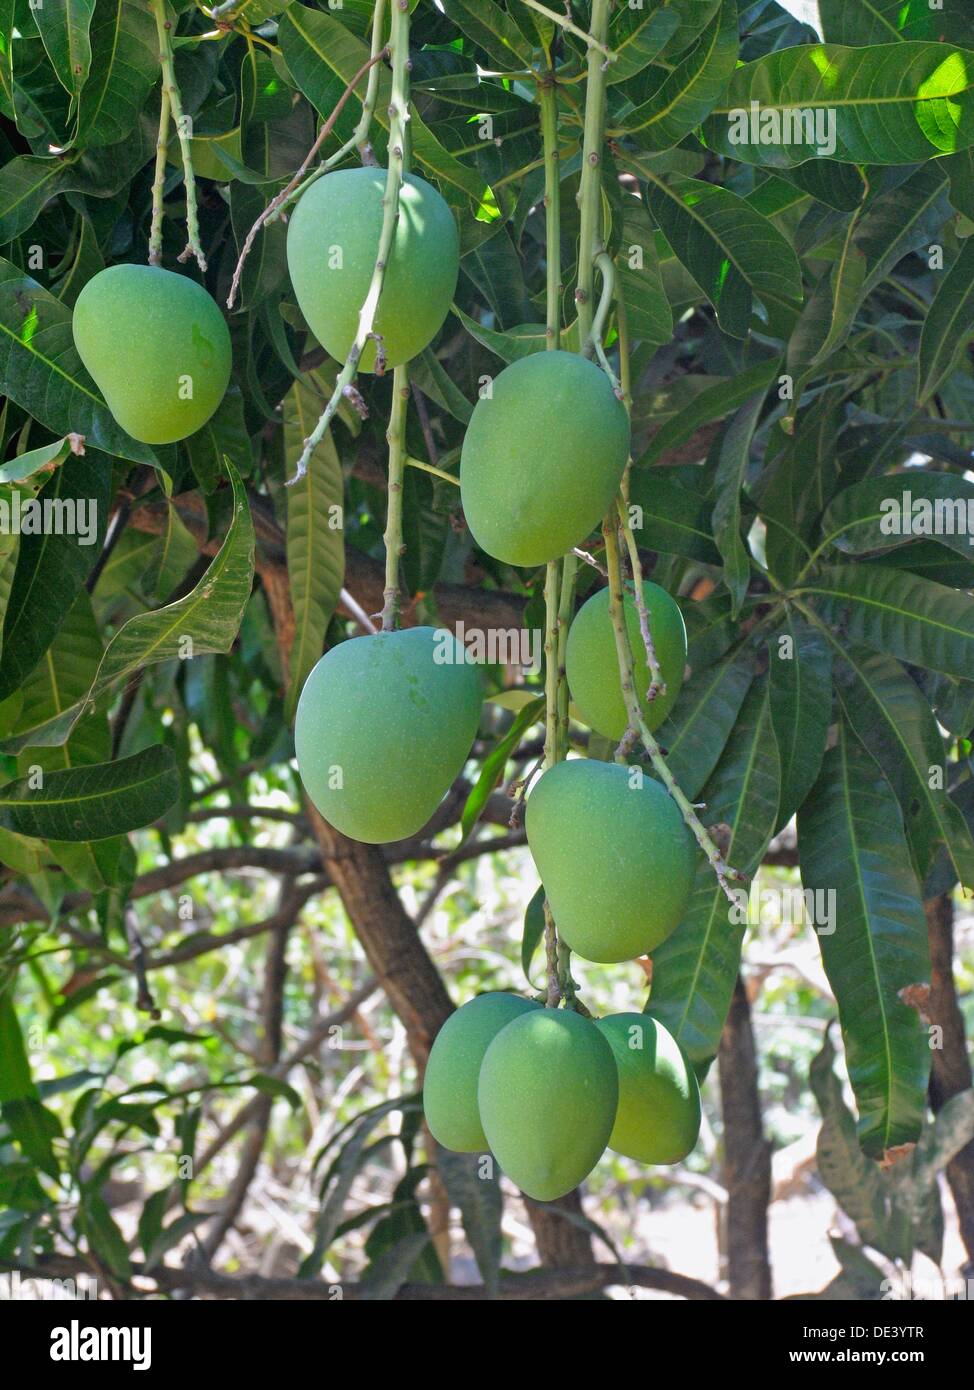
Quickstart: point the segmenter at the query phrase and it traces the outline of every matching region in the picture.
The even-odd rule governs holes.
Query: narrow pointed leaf
[[[103,839],[145,826],[162,817],[179,795],[179,778],[172,752],[158,744],[128,758],[45,774],[41,786],[34,787],[30,776],[0,787],[0,825],[9,830],[37,838],[65,840],[71,842]]]

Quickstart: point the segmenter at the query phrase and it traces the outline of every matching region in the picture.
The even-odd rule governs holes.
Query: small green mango
[[[352,838],[369,843],[385,843],[412,836],[424,826],[465,763],[478,726],[482,702],[481,677],[451,633],[427,626],[348,639],[329,650],[315,665],[302,690],[296,714],[295,747],[299,773],[312,802],[331,825]]]
[[[616,963],[650,953],[676,929],[686,909],[694,877],[696,847],[678,809],[662,785],[633,767],[584,759],[570,759],[545,771],[527,799],[526,835],[561,937],[579,956],[595,962]]]
[[[521,1014],[540,1008],[538,1002],[505,992],[490,992],[476,997],[452,1014],[437,1034],[427,1062],[423,1091],[425,1116],[434,1138],[445,1147],[457,1152],[485,1152],[489,1146],[481,1123],[478,1104],[478,1079],[485,1052],[498,1032]]]
[[[528,1196],[539,1201],[551,1201],[567,1193],[586,1177],[601,1157],[611,1133],[618,1102],[618,1077],[611,1047],[591,1021],[571,1011],[544,1008],[524,1014],[503,1028],[489,1045],[481,1067],[478,1089],[480,1116],[489,1146],[503,1171]]]
[[[110,267],[96,274],[83,288],[74,307],[72,326],[75,345],[83,363],[101,391],[115,420],[132,438],[150,444],[170,443],[191,436],[207,422],[221,403],[231,376],[231,339],[221,311],[205,289],[186,276],[147,265],[124,264]]]
[[[589,360],[564,350],[535,353],[510,364],[493,381],[491,394],[477,401],[466,432],[461,453],[460,484],[464,515],[477,544],[492,557],[514,566],[535,567],[554,559],[583,542],[602,519],[619,485],[628,457],[630,437],[628,416],[604,372]]]
[[[612,740],[620,740],[629,726],[619,678],[614,632],[609,612],[609,590],[605,587],[591,596],[579,610],[570,627],[566,651],[566,673],[571,694],[581,718],[594,730]],[[634,658],[635,683],[641,709],[650,731],[659,727],[675,704],[683,683],[687,654],[687,637],[682,613],[673,598],[661,587],[647,580],[642,584],[652,638],[666,690],[651,702],[645,699],[651,680],[635,599],[628,594],[624,595],[624,617]]]
[[[643,1013],[620,1013],[594,1021],[612,1049],[618,1070],[619,1104],[608,1146],[614,1151],[645,1164],[674,1164],[687,1157],[698,1141],[701,1118],[700,1094],[696,1076],[675,1039],[660,1023]]]
[[[371,166],[328,173],[312,184],[298,202],[288,227],[287,256],[290,275],[300,309],[319,343],[338,361],[346,360],[358,330],[359,315],[368,292],[379,247],[385,200],[386,171]],[[437,190],[421,178],[408,174],[400,190],[399,215],[373,329],[381,335],[386,367],[391,368],[410,360],[427,346],[442,326],[452,303],[459,271],[459,238],[453,214]],[[375,370],[376,342],[368,340],[360,358],[359,371]]]

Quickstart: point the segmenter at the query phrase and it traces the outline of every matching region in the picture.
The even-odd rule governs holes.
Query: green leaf
[[[654,60],[680,27],[682,17],[674,7],[654,8],[649,13],[645,7],[627,6],[614,7],[610,20],[609,45],[616,56],[606,72],[606,82],[611,85],[624,81],[640,72]]]
[[[22,534],[18,557],[4,620],[3,649],[0,659],[0,699],[6,698],[27,677],[53,641],[70,608],[89,575],[100,553],[109,501],[111,476],[110,462],[94,453],[82,458],[72,458],[58,469],[31,504],[46,519],[39,533]]]
[[[198,558],[198,547],[196,541],[182,521],[175,506],[166,498],[166,524],[152,559],[144,574],[143,590],[157,600],[162,600],[168,596]]]
[[[30,731],[44,724],[83,699],[92,683],[103,652],[102,640],[89,596],[83,588],[69,610],[54,641],[21,687],[19,710],[11,731],[29,739]],[[111,739],[107,719],[100,709],[82,721],[68,742],[57,748],[31,748],[20,756],[18,770],[23,774],[32,766],[41,766],[45,771],[106,760],[111,756]]]
[[[897,796],[921,878],[925,876],[938,847],[944,845],[958,881],[974,889],[974,845],[961,812],[947,792],[946,750],[928,701],[914,682],[894,658],[840,641],[827,629],[824,634],[836,652],[836,685],[848,723],[882,769]]]
[[[714,307],[721,327],[732,336],[743,338],[749,331],[754,295],[771,308],[796,306],[802,299],[801,271],[793,248],[772,223],[729,189],[694,179],[679,179],[669,183],[649,174],[647,203],[673,250]]]
[[[731,596],[731,615],[737,617],[745,599],[750,579],[750,558],[741,533],[741,490],[744,484],[751,445],[765,397],[764,389],[757,392],[736,414],[726,429],[717,451],[717,462],[714,486],[716,499],[712,515],[712,525],[715,542],[724,562],[723,578]]]
[[[531,963],[544,936],[545,926],[544,904],[545,894],[543,885],[536,890],[526,908],[523,926],[521,954],[522,968],[529,985],[534,988],[530,973]]]
[[[537,722],[544,710],[545,702],[543,697],[531,701],[519,710],[505,735],[485,758],[476,782],[468,795],[461,817],[462,834],[460,844],[466,843],[475,827],[491,794],[503,775],[507,762],[527,729]]]
[[[822,567],[814,578],[810,578],[795,590],[796,595],[807,595],[811,605],[826,622],[843,633],[846,640],[858,641],[917,666],[965,678],[974,670],[974,601],[968,595],[902,571],[875,565],[851,564]]]
[[[961,252],[939,286],[925,318],[920,341],[917,400],[920,405],[926,402],[958,365],[974,333],[974,238],[968,238],[963,244]]]
[[[107,647],[95,679],[85,699],[31,732],[29,738],[15,736],[4,741],[10,752],[28,745],[57,746],[66,740],[85,709],[97,702],[103,694],[147,664],[230,650],[238,631],[250,596],[254,567],[255,537],[244,487],[234,466],[226,459],[233,490],[233,518],[224,542],[196,587],[183,598],[163,608],[135,616],[122,626]]]
[[[665,553],[679,555],[713,565],[720,564],[720,554],[713,541],[710,520],[711,508],[695,493],[684,487],[664,468],[637,468],[630,475],[630,506],[639,508],[641,513],[634,522],[630,510],[631,526],[642,533],[641,538],[648,548]]]
[[[0,388],[51,432],[62,437],[72,432],[82,435],[90,446],[111,455],[155,465],[158,459],[151,448],[130,438],[117,424],[81,363],[73,343],[70,310],[9,261],[0,258]]]
[[[642,248],[642,266],[632,267],[627,256],[621,253],[616,260],[618,296],[624,304],[628,329],[634,340],[662,345],[670,340],[673,327],[673,315],[662,281],[655,244],[651,241]]]
[[[744,928],[742,904],[732,907],[719,885],[711,867],[701,855],[688,908],[678,929],[653,954],[652,991],[646,1011],[665,1025],[694,1063],[704,1063],[716,1054],[738,972]],[[725,823],[731,828],[726,860],[746,876],[755,870],[775,830],[778,817],[780,782],[778,751],[771,723],[767,681],[760,681],[752,687],[722,756],[704,791],[707,824]]]
[[[326,631],[339,598],[344,576],[343,479],[341,464],[330,429],[317,450],[314,467],[307,470],[303,478],[287,490],[287,519],[286,548],[289,585],[294,610],[295,632],[291,652],[290,681],[284,716],[291,721],[304,683],[323,651]],[[285,455],[289,461],[300,453],[303,441],[310,435],[327,400],[300,381],[295,381],[283,404]]]
[[[502,1248],[501,1220],[503,1211],[503,1200],[496,1166],[482,1155],[466,1153],[454,1153],[438,1145],[436,1165],[445,1186],[451,1207],[458,1207],[465,1235],[473,1252],[489,1298],[495,1295],[499,1277]]]
[[[51,443],[18,455],[14,459],[0,467],[0,483],[25,481],[41,470],[59,465],[69,453],[69,442],[65,437]]]
[[[99,1257],[116,1277],[127,1280],[131,1275],[131,1267],[126,1241],[103,1198],[97,1192],[87,1192],[78,1212],[78,1224],[86,1238],[91,1251]]]
[[[62,1134],[61,1125],[56,1115],[45,1107],[37,1097],[25,1097],[2,1102],[0,1109],[3,1121],[25,1156],[51,1177],[58,1180],[60,1173],[60,1167],[51,1142]]]
[[[12,241],[30,228],[48,201],[62,189],[66,163],[61,158],[23,155],[12,159],[0,169],[0,245]]]
[[[719,98],[734,70],[738,55],[738,18],[735,0],[722,0],[719,10],[696,43],[675,67],[659,70],[659,82],[651,96],[637,104],[627,100],[616,112],[610,134],[635,136],[642,147],[654,151],[666,150],[678,144],[703,121]]]
[[[0,992],[0,1056],[4,1060],[0,1070],[0,1103],[36,1096],[37,1092],[31,1076],[30,1064],[13,1000],[13,986],[16,979],[15,975]]]
[[[172,751],[159,744],[117,761],[45,773],[41,785],[34,787],[30,776],[0,786],[0,826],[26,836],[75,842],[104,839],[147,825],[162,817],[179,795],[179,778]]]
[[[114,145],[128,137],[139,118],[150,90],[160,75],[158,44],[154,20],[150,10],[133,0],[98,0],[90,30],[92,59],[89,77],[80,95],[76,143],[86,148]]]
[[[856,45],[885,44],[911,39],[958,42],[974,38],[969,16],[962,7],[955,7],[952,11],[928,0],[817,0],[822,33],[827,42]]]
[[[497,3],[485,5],[475,0],[442,0],[443,11],[463,32],[486,52],[500,72],[532,66],[533,50],[513,18]]]
[[[719,662],[692,675],[683,690],[674,710],[658,731],[658,740],[667,753],[667,760],[676,781],[688,796],[695,798],[715,767],[735,724],[755,672],[755,656],[748,648],[742,648]]]
[[[665,453],[684,443],[702,426],[725,417],[742,405],[757,390],[770,384],[780,370],[780,358],[773,357],[754,364],[732,377],[720,380],[700,391],[689,404],[664,423],[652,438],[646,450],[636,463],[637,470],[654,463]]]
[[[43,0],[32,12],[46,50],[59,80],[69,95],[76,96],[82,90],[88,77],[92,56],[89,28],[95,8],[95,0]]]
[[[821,632],[804,622],[789,606],[780,626],[769,639],[770,709],[781,762],[781,802],[779,810],[779,824],[784,824],[802,803],[816,780],[821,766],[832,709],[831,651]]]
[[[948,44],[919,42],[848,48],[833,44],[817,44],[781,49],[738,68],[705,126],[707,144],[729,158],[767,167],[789,167],[824,154],[839,161],[880,165],[918,163],[940,154],[950,154],[974,143],[974,53]],[[757,121],[807,120],[800,144],[789,130],[773,130],[774,141],[762,142],[760,125],[752,131],[752,102],[758,103]],[[834,150],[828,128],[834,121]]]
[[[837,1001],[850,1078],[859,1111],[858,1136],[864,1152],[877,1159],[894,1146],[915,1141],[922,1126],[931,1056],[918,1013],[899,998],[903,988],[928,981],[930,970],[926,922],[909,857],[896,796],[870,755],[842,722],[836,746],[826,754],[819,779],[797,816],[802,883],[807,891],[835,894],[838,925],[818,932],[825,969]]]
[[[974,559],[974,484],[956,474],[930,470],[911,470],[867,479],[839,492],[829,504],[821,520],[822,539],[849,555],[863,555],[909,544],[919,538],[927,537],[958,551],[967,560]]]

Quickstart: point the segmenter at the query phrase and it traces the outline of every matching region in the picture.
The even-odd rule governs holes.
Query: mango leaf
[[[655,151],[667,150],[678,144],[703,121],[718,100],[734,70],[739,49],[737,8],[735,0],[722,0],[719,10],[696,43],[682,60],[669,70],[660,69],[658,85],[652,95],[637,104],[627,100],[616,112],[610,134],[634,136],[643,148]]]
[[[0,787],[0,826],[26,836],[72,842],[105,839],[151,823],[162,817],[179,795],[179,779],[172,751],[157,744],[129,757],[110,762],[46,773],[38,787],[30,775]]]
[[[832,710],[831,650],[821,632],[801,619],[789,606],[780,626],[769,638],[770,709],[781,762],[781,802],[779,810],[779,825],[783,825],[804,801],[819,774]]]
[[[0,244],[5,244],[13,240],[31,227],[47,202],[62,188],[65,165],[61,158],[27,155],[22,155],[9,160],[0,170]]]
[[[639,468],[632,471],[630,478],[630,507],[640,509],[632,526],[641,533],[640,539],[649,548],[715,565],[720,562],[720,554],[714,543],[710,520],[710,510],[697,494],[684,487],[664,468]]]
[[[60,467],[30,505],[51,518],[38,533],[23,533],[4,620],[2,655],[0,659],[0,699],[6,698],[25,679],[49,647],[100,554],[109,503],[111,476],[110,462],[93,451],[84,457],[74,458]]]
[[[676,413],[657,430],[636,466],[642,468],[653,464],[665,453],[684,443],[702,426],[725,417],[742,405],[757,390],[770,384],[780,369],[780,358],[773,357],[754,364],[732,377],[719,380],[701,390],[687,406]]]
[[[755,672],[755,657],[749,649],[743,648],[715,664],[692,675],[683,690],[674,710],[660,728],[657,737],[667,754],[667,760],[677,782],[688,796],[695,799],[718,761],[737,719]]]
[[[508,760],[520,741],[525,731],[538,721],[544,709],[545,702],[543,697],[531,701],[519,710],[505,735],[485,758],[476,782],[468,795],[461,817],[462,834],[460,844],[466,843],[475,827],[491,794],[502,777]]]
[[[0,483],[18,482],[33,477],[38,471],[55,467],[62,462],[69,452],[70,447],[67,438],[62,438],[50,444],[42,446],[19,455],[0,467]]]
[[[714,486],[716,499],[712,515],[712,525],[715,542],[724,562],[724,581],[731,595],[731,614],[737,618],[746,595],[750,579],[750,558],[741,534],[741,490],[744,484],[751,445],[765,397],[765,390],[759,390],[736,414],[726,429],[717,451],[717,462]]]
[[[921,405],[935,392],[958,364],[974,334],[974,238],[968,238],[964,243],[960,254],[941,283],[925,318],[920,341],[917,400]]]
[[[474,1255],[489,1298],[495,1295],[499,1277],[502,1243],[501,1221],[503,1209],[503,1200],[496,1165],[489,1161],[485,1164],[485,1155],[454,1153],[438,1146],[436,1165],[444,1184],[451,1206],[459,1209],[463,1229]]]
[[[805,595],[816,612],[849,640],[859,641],[914,665],[960,677],[969,677],[974,667],[974,601],[968,595],[902,571],[876,565],[850,564],[823,567],[794,591],[796,596]]]
[[[147,664],[230,650],[237,633],[250,595],[254,565],[254,532],[244,488],[236,469],[226,460],[233,490],[233,519],[223,544],[196,587],[183,598],[168,606],[132,617],[114,636],[105,652],[87,697],[26,735],[14,735],[4,740],[3,746],[14,753],[24,746],[55,746],[65,742],[85,710],[95,705],[105,693]]]
[[[344,577],[343,473],[330,429],[316,452],[314,466],[287,491],[287,521],[286,544],[288,574],[295,621],[295,634],[291,652],[290,681],[284,715],[290,722],[306,678],[322,653],[327,628],[338,601]],[[301,381],[295,381],[283,405],[285,452],[288,459],[296,458],[327,402]]]
[[[974,558],[971,541],[974,536],[974,484],[957,474],[926,469],[906,471],[867,479],[839,492],[829,504],[821,520],[822,539],[849,555],[862,555],[908,544],[920,537],[928,537],[956,550],[968,560]]]
[[[615,56],[606,73],[606,82],[611,85],[624,81],[640,72],[654,60],[680,27],[682,17],[673,7],[655,8],[649,13],[645,7],[632,6],[614,7],[610,20],[609,44]]]
[[[817,0],[823,36],[828,42],[853,45],[886,44],[912,39],[957,42],[974,39],[974,28],[962,8],[952,11],[930,4],[928,0]]]
[[[766,167],[789,167],[823,155],[838,161],[879,165],[918,163],[940,154],[951,154],[974,143],[974,58],[971,51],[943,43],[908,42],[863,48],[821,43],[778,50],[738,68],[704,128],[707,145],[727,157]]]
[[[651,174],[647,186],[647,203],[674,252],[713,305],[722,328],[732,336],[744,338],[749,330],[754,295],[770,307],[795,307],[802,299],[801,271],[793,248],[770,221],[729,189],[694,179],[681,179],[668,183]]]
[[[31,730],[44,724],[84,698],[95,676],[103,651],[102,640],[89,595],[82,589],[68,611],[55,639],[21,687],[19,709],[11,731],[28,738]],[[110,757],[111,741],[107,717],[100,711],[81,721],[68,743],[56,748],[31,748],[19,755],[18,770],[22,775],[32,766],[40,766],[46,771],[88,763],[105,761]]]
[[[542,884],[531,897],[525,912],[522,937],[521,960],[522,968],[529,985],[535,987],[530,974],[531,964],[544,935],[545,927],[544,905],[545,893]]]
[[[98,0],[90,28],[92,58],[89,76],[80,96],[76,140],[77,145],[87,148],[113,145],[125,139],[136,125],[149,92],[160,76],[157,35],[151,11],[134,0]]]
[[[151,448],[132,439],[117,424],[81,363],[73,343],[70,310],[12,263],[0,257],[0,388],[55,435],[81,434],[89,445],[108,454],[154,465],[159,461]]]
[[[819,779],[797,816],[802,883],[806,890],[835,894],[837,927],[818,931],[823,963],[837,1002],[850,1078],[859,1111],[858,1138],[865,1153],[877,1159],[894,1146],[915,1141],[922,1125],[930,1063],[926,1034],[916,1011],[901,1000],[900,990],[930,979],[926,922],[894,792],[873,759],[844,722],[840,723],[837,745],[826,754]]]
[[[92,56],[89,28],[95,8],[95,0],[44,0],[32,13],[58,79],[69,94],[75,97],[82,90],[88,77]]]
[[[705,1063],[716,1054],[739,968],[744,923],[719,886],[710,865],[700,856],[690,901],[680,926],[653,954],[652,990],[646,1010],[670,1031],[695,1064]],[[751,688],[720,761],[704,790],[707,824],[725,823],[731,828],[726,858],[735,869],[748,876],[755,870],[776,828],[780,789],[780,766],[768,701],[768,682],[761,680]]]
[[[533,57],[532,47],[512,17],[498,4],[483,5],[474,0],[443,0],[442,8],[448,17],[471,39],[488,54],[496,68],[502,72],[531,66]]]

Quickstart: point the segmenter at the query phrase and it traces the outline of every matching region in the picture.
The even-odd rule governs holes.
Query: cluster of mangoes
[[[426,1082],[427,1115],[434,1135],[452,1149],[492,1149],[504,1169],[532,1196],[551,1199],[580,1182],[607,1146],[646,1162],[674,1162],[692,1148],[700,1120],[696,1083],[672,1037],[644,1015],[618,1015],[595,1022],[570,1009],[545,1009],[513,995],[491,994],[472,1000],[447,1023],[435,1043]],[[480,675],[451,633],[420,627],[345,640],[323,656],[305,682],[296,714],[295,751],[306,792],[323,816],[341,832],[370,844],[406,839],[420,831],[462,769],[479,725],[482,700]],[[471,417],[461,451],[460,488],[466,521],[481,548],[506,564],[536,568],[583,544],[613,502],[630,453],[629,418],[606,373],[580,354],[556,350],[522,356],[485,384]],[[675,929],[686,907],[694,871],[694,845],[676,806],[659,783],[626,765],[574,758],[546,770],[527,799],[526,835],[562,940],[585,960],[615,963],[651,952]],[[230,379],[232,345],[223,315],[204,289],[189,278],[151,266],[119,265],[97,274],[84,288],[74,309],[74,343],[117,420],[135,438],[151,444],[172,443],[197,431],[217,409]],[[288,265],[298,304],[320,344],[343,361],[355,342],[378,251],[385,203],[386,171],[364,168],[333,173],[312,184],[299,200],[288,230]],[[399,213],[374,323],[358,367],[366,372],[405,363],[428,346],[449,313],[459,271],[459,245],[453,214],[431,184],[409,175],[401,188]],[[573,620],[567,643],[567,678],[577,713],[596,733],[619,740],[628,728],[606,590],[589,597]],[[648,581],[642,588],[667,693],[648,702],[650,677],[635,602],[627,596],[624,607],[644,719],[657,728],[678,696],[686,657],[686,636],[679,608],[665,591]]]
[[[645,1014],[620,1012],[594,1021],[568,1009],[553,1010],[513,994],[497,992],[478,996],[458,1010],[440,1030],[430,1054],[424,1084],[424,1109],[431,1132],[442,1145],[459,1152],[492,1152],[505,1173],[535,1200],[552,1200],[572,1190],[594,1167],[606,1148],[646,1164],[675,1164],[696,1145],[700,1123],[700,1097],[695,1075],[675,1041],[663,1026]]]

